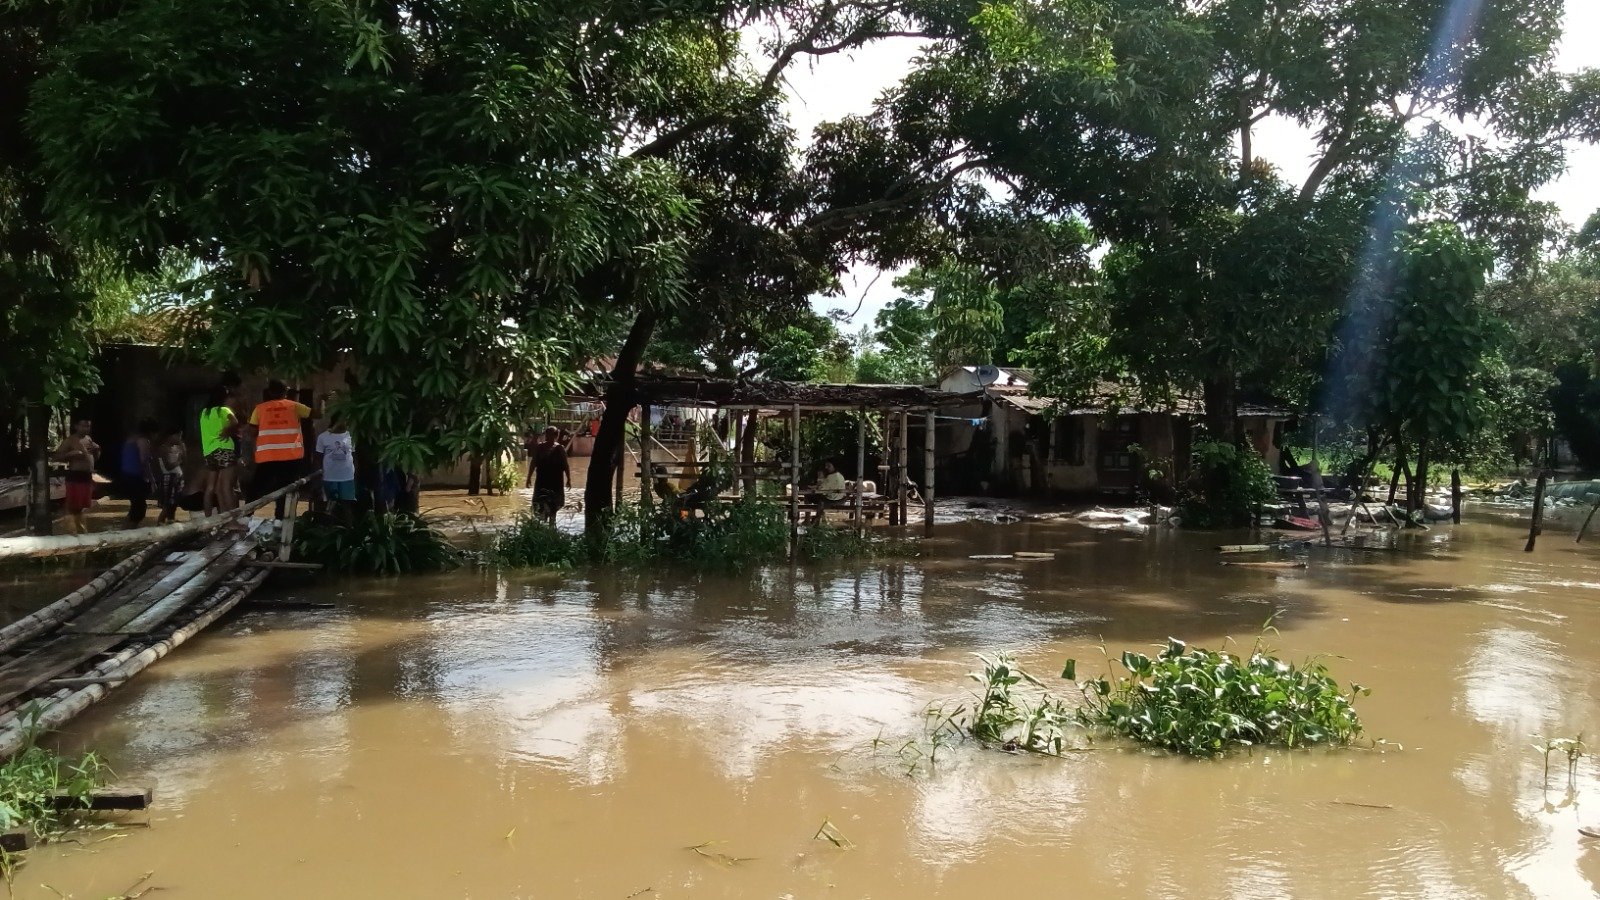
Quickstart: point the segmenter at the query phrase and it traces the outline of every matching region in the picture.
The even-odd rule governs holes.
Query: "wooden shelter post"
[[[640,463],[641,507],[647,512],[653,507],[652,498],[654,482],[651,471],[651,443],[652,439],[651,424],[651,406],[643,403],[640,408]]]
[[[897,463],[895,475],[896,481],[896,495],[895,505],[898,512],[898,525],[903,526],[908,524],[909,503],[909,444],[908,431],[909,419],[908,412],[902,408],[898,415],[898,442]]]
[[[791,556],[798,558],[799,518],[799,477],[800,455],[800,407],[797,403],[791,405],[791,455],[789,477],[789,506],[791,525]]]
[[[858,536],[864,533],[864,515],[865,455],[867,410],[863,407],[858,410],[857,431],[858,442],[856,460],[856,486],[854,502],[855,522],[855,529]]]
[[[732,471],[732,493],[735,498],[742,498],[743,489],[743,436],[745,425],[745,414],[743,410],[735,410],[730,413],[733,417],[733,450],[731,456],[733,462]]]
[[[932,536],[934,525],[935,481],[936,460],[935,455],[935,438],[936,420],[935,409],[926,410],[925,419],[924,460],[925,470],[924,503],[924,528],[926,536]]]

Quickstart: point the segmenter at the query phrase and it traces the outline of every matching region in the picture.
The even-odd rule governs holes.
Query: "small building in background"
[[[1156,481],[1172,485],[1185,476],[1195,428],[1203,414],[1203,404],[1197,397],[1181,396],[1165,408],[1127,403],[1118,384],[1104,382],[1091,400],[1061,409],[1054,399],[1031,395],[1032,372],[1018,368],[959,366],[940,375],[939,390],[976,395],[973,404],[950,412],[940,421],[940,477],[957,492],[1050,497],[1136,494],[1150,486],[1152,469],[1163,474]],[[1281,425],[1292,417],[1291,411],[1271,403],[1240,404],[1240,426],[1248,441],[1276,472],[1280,454],[1277,441]]]

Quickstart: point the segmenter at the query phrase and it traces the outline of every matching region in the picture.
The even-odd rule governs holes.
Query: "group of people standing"
[[[225,380],[212,390],[197,420],[203,463],[193,483],[188,482],[185,471],[187,449],[182,429],[161,437],[156,421],[143,419],[123,443],[117,458],[116,486],[129,503],[126,527],[142,526],[153,496],[160,510],[157,525],[174,521],[184,494],[200,494],[199,509],[206,516],[239,508],[241,448],[249,447],[254,470],[249,486],[252,495],[263,496],[286,486],[308,473],[307,432],[314,410],[288,396],[288,389],[281,380],[269,380],[261,400],[243,422],[237,413],[238,380]],[[51,458],[66,465],[66,507],[74,533],[87,532],[86,513],[93,503],[94,473],[102,448],[91,438],[92,421],[78,419]],[[336,504],[354,501],[356,472],[353,438],[337,415],[311,445],[322,467],[324,500]],[[286,499],[279,497],[274,512],[280,520],[286,514]]]

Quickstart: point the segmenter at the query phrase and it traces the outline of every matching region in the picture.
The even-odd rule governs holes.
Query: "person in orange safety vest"
[[[287,398],[287,387],[282,381],[274,379],[267,384],[264,401],[256,406],[248,421],[254,432],[254,449],[255,472],[252,482],[253,491],[258,498],[288,485],[304,474],[306,451],[301,424],[312,416],[311,408]],[[275,506],[275,515],[280,520],[285,517],[285,497],[279,497]]]

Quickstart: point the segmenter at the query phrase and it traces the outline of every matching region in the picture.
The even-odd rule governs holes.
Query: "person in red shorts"
[[[101,448],[90,437],[92,423],[87,418],[76,421],[72,431],[61,443],[52,456],[53,461],[66,463],[68,469],[66,477],[66,507],[74,534],[87,534],[86,512],[93,504],[93,471]]]

